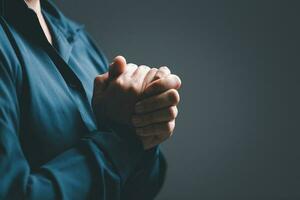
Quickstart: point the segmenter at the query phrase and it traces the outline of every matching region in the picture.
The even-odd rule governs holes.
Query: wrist
[[[109,132],[113,132],[117,133],[120,137],[133,137],[133,136],[137,138],[136,134],[135,133],[135,128],[132,126],[120,123],[110,119],[106,117],[101,116],[97,116],[97,122],[98,130],[103,131]]]

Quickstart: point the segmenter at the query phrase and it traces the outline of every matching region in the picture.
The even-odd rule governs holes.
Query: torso
[[[15,75],[20,101],[20,126],[19,136],[23,151],[28,161],[33,168],[39,166],[56,155],[78,142],[79,138],[91,131],[97,128],[90,104],[92,96],[93,86],[93,81],[96,75],[104,73],[107,69],[107,65],[106,61],[81,28],[74,30],[74,34],[67,35],[69,30],[63,31],[64,26],[58,26],[53,22],[57,19],[49,14],[45,13],[52,26],[55,36],[58,49],[54,49],[50,44],[35,42],[30,37],[20,32],[20,29],[4,19],[1,19],[1,25],[6,31],[0,28],[1,36],[1,45],[10,60],[10,67]],[[9,36],[4,40],[4,35]],[[79,82],[73,82],[76,78]]]

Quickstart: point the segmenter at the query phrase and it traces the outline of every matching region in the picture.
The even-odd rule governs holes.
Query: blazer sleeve
[[[145,153],[140,142],[133,135],[128,133],[125,129],[111,132],[97,132],[90,134],[83,138],[74,146],[33,171],[26,159],[23,153],[19,138],[20,111],[19,102],[19,82],[16,78],[16,70],[12,68],[8,61],[9,59],[0,50],[0,181],[0,199],[7,199],[12,200],[16,199],[41,200],[67,199],[74,200],[94,199],[101,200],[117,200],[121,199],[121,193],[122,189],[129,178],[135,172],[137,164]]]
[[[134,174],[130,177],[125,185],[122,190],[122,197],[127,200],[141,200],[139,199],[148,200],[154,200],[157,195],[160,191],[164,183],[165,178],[167,169],[167,163],[163,155],[158,146],[148,151],[147,152],[142,160],[139,163],[137,169]]]

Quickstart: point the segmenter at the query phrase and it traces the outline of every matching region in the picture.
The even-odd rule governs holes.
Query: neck
[[[41,13],[41,9],[40,0],[25,0],[25,2],[28,6],[30,8],[36,12],[37,14]]]
[[[48,27],[42,13],[41,8],[40,0],[24,0],[25,2],[28,6],[30,8],[36,13],[42,29],[43,30],[46,37],[49,43],[52,44],[52,38]]]

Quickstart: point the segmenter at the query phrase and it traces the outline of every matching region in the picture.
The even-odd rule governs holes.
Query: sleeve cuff
[[[128,127],[124,126],[116,125],[118,126],[114,126],[113,130],[109,131],[95,131],[89,136],[97,145],[108,157],[117,171],[120,176],[123,184],[133,173],[138,163],[142,157],[145,151],[144,152],[143,146],[141,142],[132,131]]]

